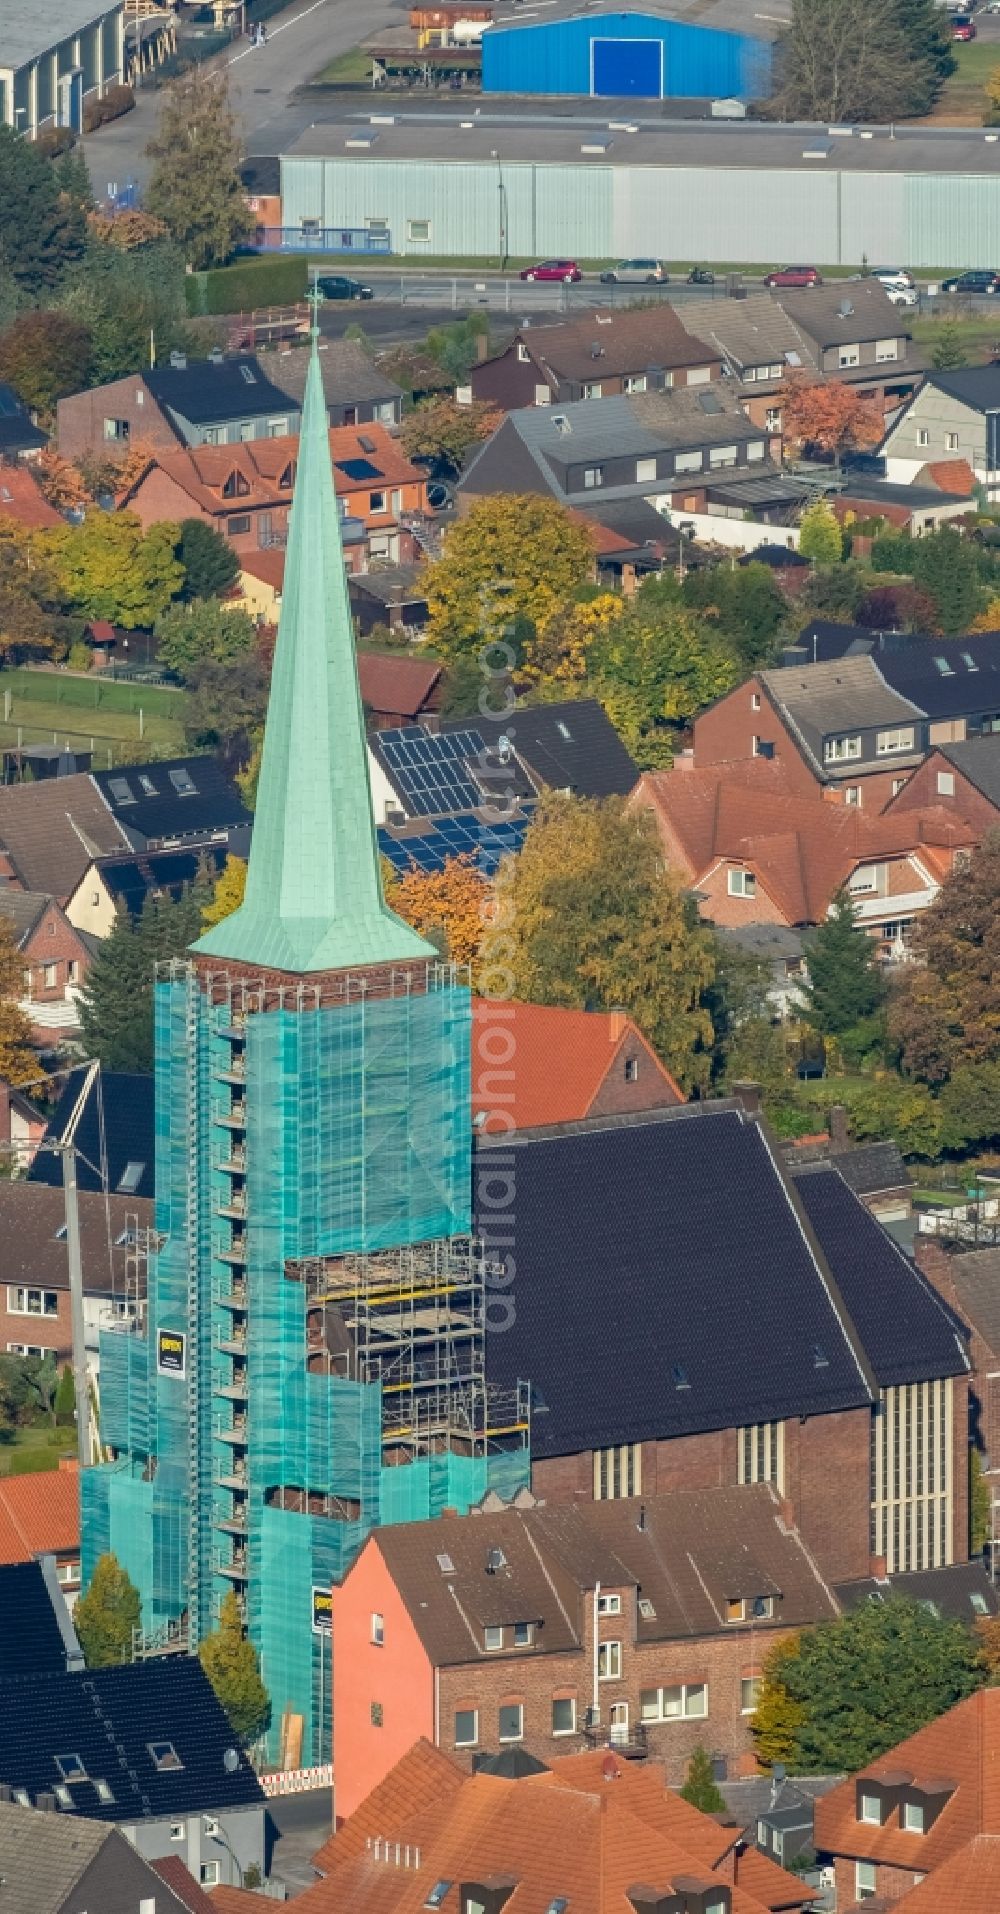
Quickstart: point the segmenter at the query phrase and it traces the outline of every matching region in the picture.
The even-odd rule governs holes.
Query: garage
[[[662,40],[619,39],[595,38],[592,42],[592,76],[591,91],[594,96],[649,98],[662,98],[664,93],[663,78],[664,44]]]

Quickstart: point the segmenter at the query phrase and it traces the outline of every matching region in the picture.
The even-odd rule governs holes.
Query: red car
[[[977,31],[974,20],[969,15],[956,15],[953,19],[953,40],[959,42],[970,42],[976,37]]]
[[[576,283],[582,279],[582,272],[575,261],[563,259],[545,260],[521,271],[519,276],[522,281],[558,281],[566,283]]]
[[[763,284],[768,287],[800,288],[818,286],[823,283],[821,276],[816,268],[809,266],[789,266],[773,271],[765,276]]]

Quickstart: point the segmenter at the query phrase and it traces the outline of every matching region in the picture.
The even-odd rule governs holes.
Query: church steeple
[[[194,953],[296,974],[434,958],[436,950],[387,907],[383,895],[371,801],[363,714],[330,451],[327,415],[314,325],[302,414],[298,464],[289,528],[284,583],[245,896],[241,907],[192,946]]]

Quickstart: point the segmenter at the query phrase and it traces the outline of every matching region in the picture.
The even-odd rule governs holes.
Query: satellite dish
[[[240,1763],[240,1759],[238,1751],[234,1747],[230,1747],[225,1750],[223,1757],[223,1764],[227,1773],[232,1774],[238,1771]]]

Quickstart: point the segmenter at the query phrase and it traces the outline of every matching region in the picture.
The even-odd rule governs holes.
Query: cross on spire
[[[313,279],[307,292],[306,299],[312,309],[312,322],[310,328],[310,335],[312,339],[319,339],[319,309],[323,301],[323,295],[319,287],[318,280]]]

